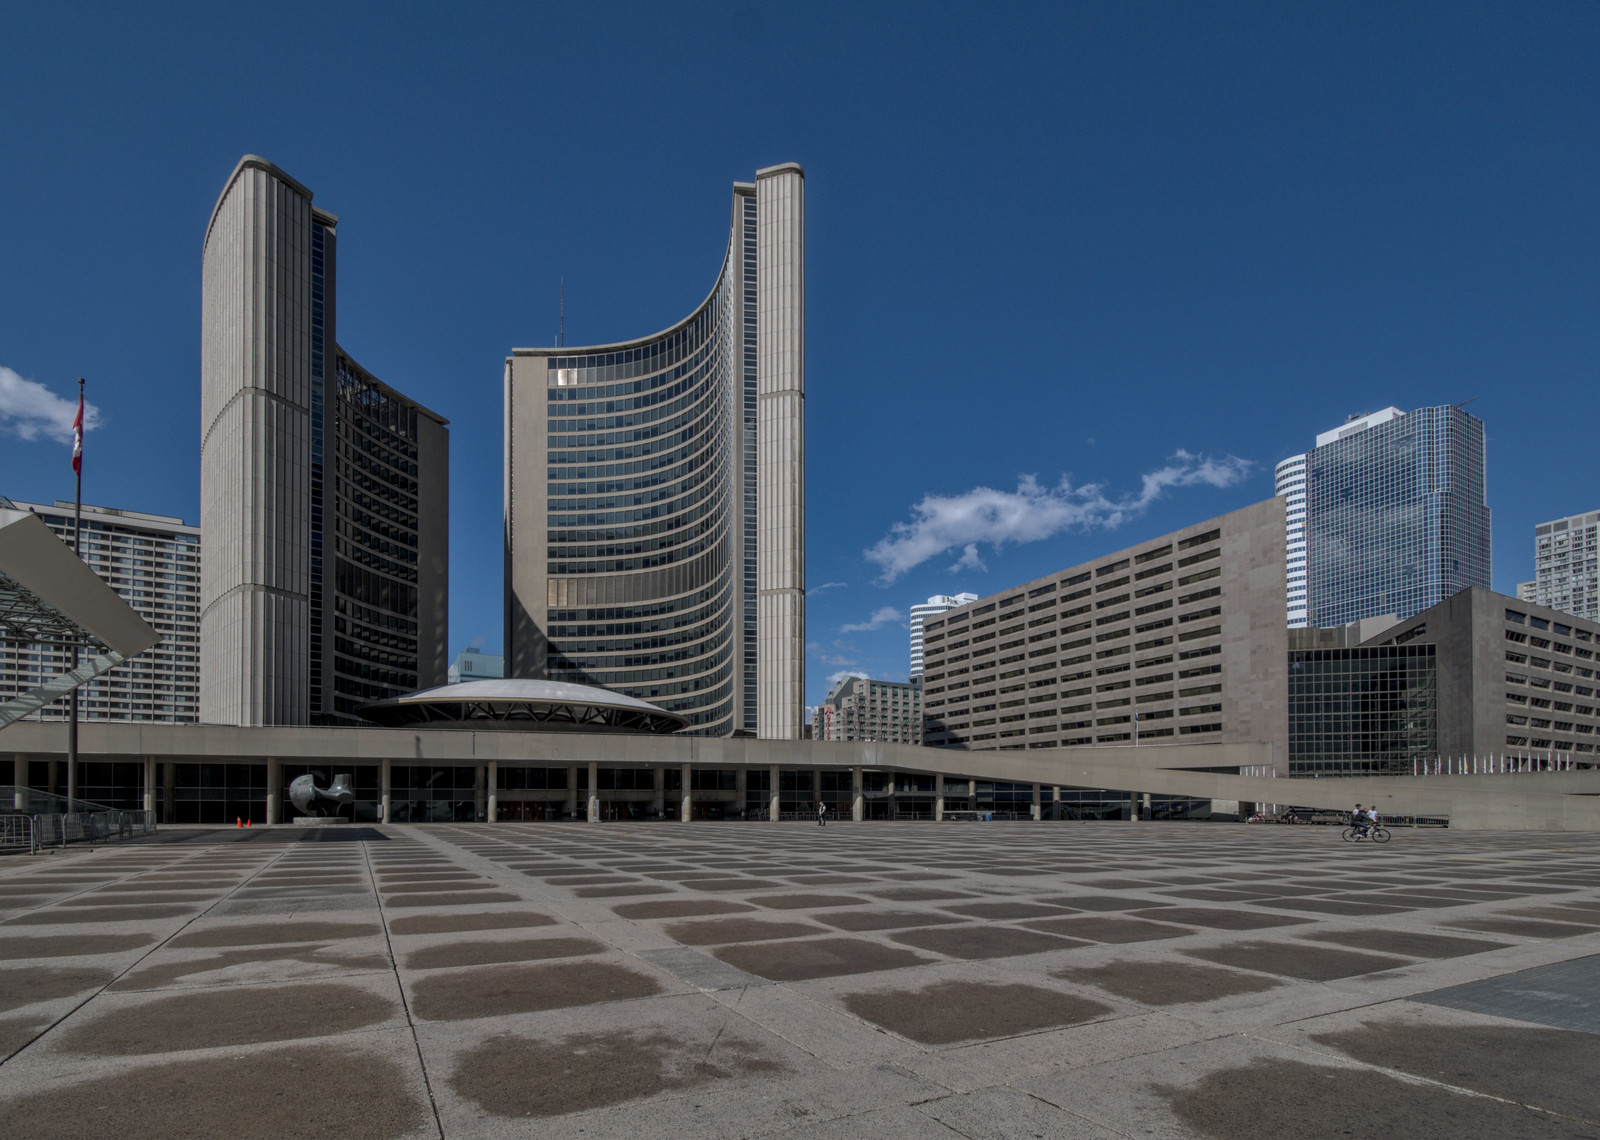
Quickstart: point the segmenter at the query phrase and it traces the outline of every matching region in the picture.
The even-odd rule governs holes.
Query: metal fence
[[[37,828],[33,817],[25,815],[0,815],[0,851],[33,853],[38,850]]]
[[[0,851],[33,853],[45,847],[64,847],[72,843],[85,842],[91,844],[152,834],[157,830],[156,812],[140,810],[111,810],[94,812],[52,813],[33,815],[14,813],[0,815]]]

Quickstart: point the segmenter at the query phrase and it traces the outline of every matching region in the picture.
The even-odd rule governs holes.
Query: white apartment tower
[[[1286,555],[1287,623],[1290,628],[1304,628],[1307,622],[1306,585],[1306,471],[1308,455],[1304,453],[1279,461],[1275,470],[1275,494],[1286,499]]]
[[[1528,601],[1593,621],[1600,621],[1600,548],[1600,511],[1592,511],[1536,525],[1536,575]]]
[[[910,677],[920,676],[924,670],[924,622],[929,618],[977,600],[977,595],[965,592],[954,596],[938,595],[929,598],[927,602],[914,605],[910,608]]]
[[[180,518],[95,506],[83,505],[80,558],[162,636],[160,644],[82,686],[80,690],[80,716],[85,720],[192,723],[198,720],[199,676],[200,535],[197,527],[185,525]],[[20,695],[70,668],[69,650],[59,645],[0,642],[0,702]],[[73,544],[74,504],[58,500],[52,505],[15,502],[16,508],[34,513],[68,546]],[[70,702],[64,698],[34,713],[30,719],[66,720]]]

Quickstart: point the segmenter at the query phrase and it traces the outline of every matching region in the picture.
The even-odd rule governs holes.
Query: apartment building
[[[199,719],[199,680],[200,532],[180,518],[85,504],[82,510],[80,557],[162,636],[161,644],[88,683],[80,689],[80,719],[93,720],[193,723]],[[0,640],[0,702],[28,691],[71,666],[69,649],[60,645],[24,644]],[[57,499],[52,505],[16,502],[15,507],[37,514],[69,547],[73,543],[74,505]],[[65,697],[34,713],[31,719],[66,720],[71,704]]]
[[[922,732],[922,707],[920,678],[902,682],[847,676],[837,682],[819,707],[815,723],[819,732],[815,739],[842,741],[872,741],[915,744],[920,743]]]

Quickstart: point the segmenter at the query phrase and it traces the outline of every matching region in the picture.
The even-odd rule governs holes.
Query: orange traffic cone
[[[246,819],[244,823],[245,828],[249,828],[251,825],[251,820]]]
[[[240,817],[236,817],[236,827],[243,827],[242,821]]]

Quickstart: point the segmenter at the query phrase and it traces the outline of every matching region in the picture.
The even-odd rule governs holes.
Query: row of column
[[[600,802],[598,784],[599,762],[590,761],[588,767],[586,818],[588,822],[600,822]],[[692,764],[681,764],[681,797],[678,809],[680,823],[692,820]],[[490,822],[498,822],[498,763],[491,760],[488,764],[488,794],[486,818]],[[861,767],[852,768],[852,820],[859,821],[864,818],[865,802]],[[769,766],[769,820],[778,821],[780,817],[780,766]],[[666,769],[657,769],[658,775],[654,781],[653,808],[658,815],[666,812],[664,780],[658,774]],[[568,813],[577,816],[576,766],[568,766]],[[735,777],[735,801],[741,804],[747,803],[747,768],[738,768]],[[820,799],[821,771],[813,771],[813,786]],[[386,821],[388,798],[386,789],[384,801]],[[387,789],[387,762],[384,788]]]
[[[267,786],[266,823],[281,823],[282,765],[278,759],[267,758]],[[486,820],[498,822],[498,762],[491,760],[486,763]],[[599,761],[590,761],[588,767],[588,793],[585,816],[590,823],[601,821],[598,782]],[[392,793],[390,760],[380,761],[380,823],[390,823]],[[678,806],[679,820],[687,823],[692,817],[692,764],[681,765],[681,800]],[[157,758],[144,757],[143,806],[146,811],[155,810]],[[16,788],[16,810],[24,809],[24,790],[28,785],[28,756],[15,753],[13,783]],[[861,767],[852,767],[851,808],[853,821],[864,819],[865,801]],[[773,821],[780,819],[780,766],[769,767],[769,818]],[[1148,818],[1150,794],[1129,793],[1130,819]],[[166,768],[159,786],[164,789],[165,813],[170,820],[173,810],[172,761],[164,761]],[[568,765],[567,812],[577,818],[577,765]],[[945,776],[935,775],[935,820],[944,820],[946,810]],[[665,769],[657,769],[653,807],[658,816],[666,812],[664,780],[658,775]],[[1036,821],[1044,818],[1041,784],[1033,783],[1030,817]],[[747,803],[747,768],[736,769],[736,803]],[[1059,817],[1060,788],[1050,787],[1051,818]],[[821,797],[821,770],[813,770],[813,787],[819,802]],[[891,772],[887,791],[892,794],[895,789]]]

